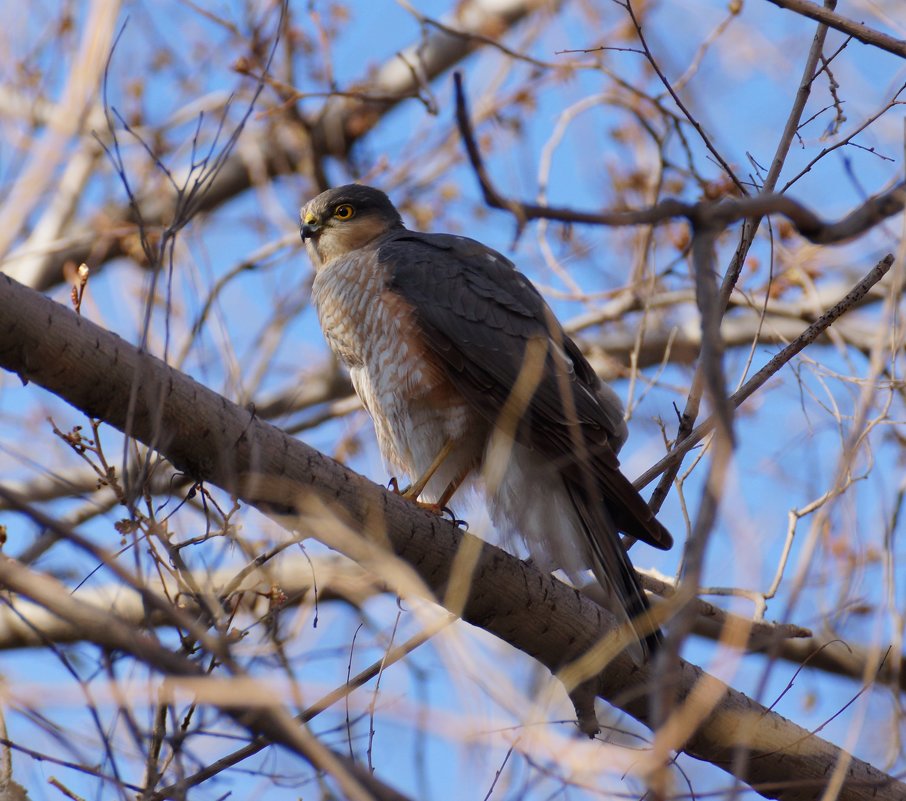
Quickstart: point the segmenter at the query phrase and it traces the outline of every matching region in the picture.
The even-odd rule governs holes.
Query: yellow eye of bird
[[[348,204],[342,204],[335,209],[334,214],[335,217],[340,220],[346,220],[350,219],[354,216],[355,212],[354,208]]]

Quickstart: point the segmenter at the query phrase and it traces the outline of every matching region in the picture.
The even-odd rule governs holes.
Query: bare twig
[[[732,182],[736,190],[743,195],[749,194],[729,164],[719,152],[702,126],[683,101],[663,72],[650,50],[643,32],[642,26],[632,7],[632,0],[622,0],[618,3],[624,7],[631,20],[647,60],[674,102],[689,123],[695,130],[708,150]]]
[[[8,589],[32,600],[83,631],[88,641],[128,653],[151,667],[171,676],[204,678],[205,672],[194,662],[163,647],[150,637],[138,634],[134,629],[101,608],[92,606],[72,596],[65,586],[48,577],[24,567],[12,559],[0,556],[0,582]],[[292,719],[282,706],[276,704],[256,709],[234,703],[224,703],[224,709],[241,725],[273,742],[282,744],[309,761],[313,766],[332,775],[345,794],[357,801],[372,801],[374,796],[363,788],[379,788],[378,798],[404,799],[374,777],[366,774],[352,762],[326,748],[302,725]],[[235,677],[244,673],[226,652],[221,652],[219,658]]]
[[[668,198],[647,209],[606,212],[588,212],[565,207],[541,205],[512,199],[498,191],[489,177],[472,129],[461,74],[455,74],[457,121],[470,162],[488,206],[511,212],[520,226],[533,219],[547,219],[571,223],[610,226],[659,225],[676,218],[686,218],[695,225],[706,225],[721,229],[741,220],[779,214],[787,218],[799,234],[811,242],[824,245],[844,242],[865,233],[906,207],[906,181],[900,182],[890,189],[869,199],[837,222],[825,222],[812,210],[795,200],[783,195],[767,193],[745,198],[734,198],[693,203]]]
[[[797,92],[762,188],[762,197],[774,191],[810,92],[819,58],[823,50],[827,30],[826,26],[819,25],[814,35]],[[742,227],[738,247],[723,277],[720,287],[716,313],[720,319],[725,314],[733,290],[736,286],[748,253],[755,240],[763,215],[759,214],[746,219]],[[699,413],[702,391],[707,382],[705,372],[709,363],[702,358],[697,365],[685,406],[680,416],[674,445],[681,443],[691,432]],[[677,462],[665,471],[654,491],[649,502],[654,510],[660,510],[681,465]],[[724,418],[729,418],[729,411],[722,396],[718,401],[718,410]],[[705,321],[703,317],[702,329],[704,346]],[[696,292],[701,295],[701,290],[697,285]],[[831,5],[837,0],[827,0]],[[627,548],[632,544],[627,540]]]
[[[434,636],[441,628],[454,622],[455,618],[449,617],[439,622],[436,626],[425,630],[410,638],[404,643],[388,651],[385,655],[332,692],[310,705],[307,709],[297,716],[297,720],[304,723],[311,721],[319,714],[345,698],[356,689],[363,686],[387,668],[407,656]],[[179,798],[189,788],[203,783],[212,777],[258,753],[273,743],[268,737],[258,736],[245,745],[233,752],[216,760],[176,783],[161,789],[152,795],[149,801],[159,801],[173,797]]]
[[[791,343],[776,355],[728,399],[735,406],[739,406],[756,391],[771,377],[854,305],[888,272],[894,261],[893,254],[888,254],[838,303],[826,312]],[[682,459],[685,454],[715,428],[717,422],[712,416],[695,428],[692,433],[656,464],[636,479],[634,485],[641,489],[671,465]]]

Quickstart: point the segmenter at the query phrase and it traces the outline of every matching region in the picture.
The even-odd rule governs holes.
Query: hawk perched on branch
[[[384,460],[404,470],[414,480],[406,495],[444,507],[465,479],[475,474],[483,478],[494,523],[523,537],[536,563],[547,569],[561,568],[573,577],[590,567],[607,594],[612,611],[635,624],[644,658],[656,644],[660,634],[647,616],[648,602],[619,537],[621,531],[664,550],[673,540],[620,469],[617,454],[628,434],[617,394],[602,383],[536,289],[504,256],[472,239],[452,235],[419,233],[405,229],[398,211],[383,192],[366,186],[348,185],[319,194],[301,209],[301,235],[316,271],[312,293],[323,331],[332,349],[348,368],[354,387],[373,420]]]

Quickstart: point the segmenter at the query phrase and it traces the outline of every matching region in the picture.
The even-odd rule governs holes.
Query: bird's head
[[[308,202],[301,210],[300,214],[302,239],[316,269],[339,257],[364,246],[391,230],[402,227],[402,221],[399,213],[384,192],[368,186],[350,184],[323,192]]]

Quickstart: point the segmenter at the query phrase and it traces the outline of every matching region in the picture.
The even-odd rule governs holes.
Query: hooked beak
[[[305,216],[301,223],[300,232],[303,242],[315,236],[321,229],[321,223],[314,215],[310,214]]]

